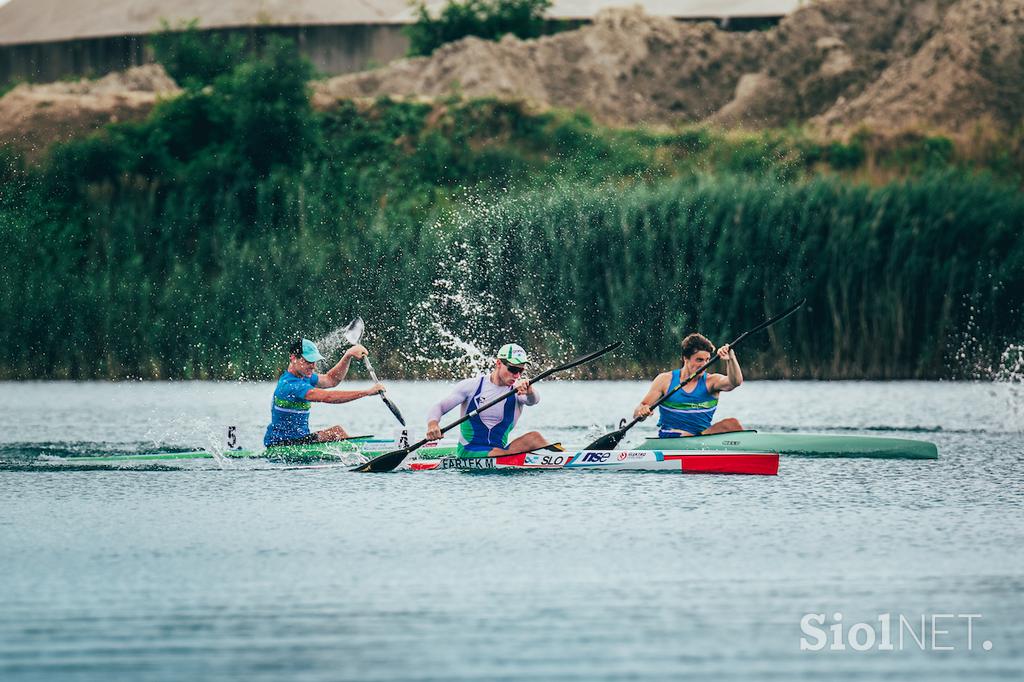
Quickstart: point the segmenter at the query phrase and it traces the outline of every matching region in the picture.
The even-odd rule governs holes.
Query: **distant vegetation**
[[[441,10],[436,18],[431,15],[424,2],[416,2],[417,20],[405,28],[405,32],[410,41],[409,56],[427,56],[442,45],[469,36],[474,36],[488,40],[498,40],[506,34],[512,34],[521,38],[535,38],[544,34],[546,23],[544,14],[552,6],[552,0],[450,0]]]
[[[145,122],[114,124],[99,134],[55,146],[43,167],[27,166],[12,152],[0,150],[0,247],[8,256],[0,270],[0,378],[269,377],[279,368],[282,343],[292,335],[321,336],[357,314],[366,317],[382,368],[408,376],[444,373],[423,359],[446,355],[439,328],[488,347],[511,334],[542,355],[562,356],[620,338],[627,342],[624,358],[596,369],[613,376],[642,376],[673,362],[679,335],[696,327],[720,341],[803,295],[808,308],[786,328],[749,343],[750,375],[817,377],[939,377],[964,368],[950,362],[965,348],[972,358],[991,358],[1024,333],[1024,218],[1019,141],[960,149],[944,138],[921,135],[883,143],[866,131],[845,143],[822,144],[795,130],[726,134],[703,127],[661,132],[604,128],[578,113],[530,111],[522,104],[493,101],[341,103],[326,113],[312,111],[306,91],[310,68],[287,43],[274,42],[257,55],[211,77],[210,84],[161,103]]]
[[[162,21],[162,30],[150,37],[150,42],[156,61],[163,65],[168,74],[183,88],[196,89],[212,84],[219,77],[229,73],[246,58],[246,41],[242,35],[200,32],[197,20],[191,20],[176,27]]]

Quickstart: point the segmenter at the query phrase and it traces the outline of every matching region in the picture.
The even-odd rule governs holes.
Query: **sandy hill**
[[[1003,131],[1020,128],[1024,116],[1024,0],[827,0],[799,9],[770,31],[742,33],[719,30],[714,23],[691,24],[648,15],[638,8],[602,11],[591,26],[526,42],[512,37],[493,43],[471,37],[442,47],[432,57],[400,60],[376,70],[333,78],[315,84],[314,104],[329,108],[339,98],[376,97],[383,95],[439,97],[456,92],[468,97],[493,96],[528,100],[538,105],[583,109],[602,122],[614,124],[671,124],[701,122],[752,128],[809,123],[828,136],[842,136],[863,125],[882,132],[921,127],[965,134],[980,122]],[[13,142],[35,156],[50,142],[95,129],[110,121],[144,117],[159,96],[173,95],[177,88],[159,66],[149,66],[94,81],[18,87],[0,99],[0,143]]]
[[[441,96],[455,91],[465,95],[525,98],[539,104],[584,109],[607,123],[670,123],[706,120],[724,125],[773,126],[810,121],[835,134],[864,123],[880,129],[923,125],[959,131],[983,117],[1006,129],[1020,124],[1024,103],[1024,0],[831,0],[812,4],[791,14],[771,31],[742,33],[721,31],[713,24],[690,24],[648,16],[638,9],[608,10],[598,15],[594,25],[528,42],[509,37],[497,43],[470,38],[445,46],[430,57],[397,61],[382,69],[334,78],[318,86],[320,104],[339,97],[395,95]]]

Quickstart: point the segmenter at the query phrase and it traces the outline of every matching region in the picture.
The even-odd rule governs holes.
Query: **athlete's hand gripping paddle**
[[[345,340],[351,345],[355,345],[359,343],[364,330],[364,323],[361,317],[357,317],[351,321],[343,333]],[[383,390],[379,394],[386,405],[401,425],[405,427],[406,423],[401,413],[395,404],[391,402]],[[380,383],[368,357],[366,357],[362,360],[371,378],[374,383]]]

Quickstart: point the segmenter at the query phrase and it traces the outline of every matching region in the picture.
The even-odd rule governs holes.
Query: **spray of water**
[[[1024,344],[1009,344],[1001,354],[998,366],[993,374],[993,378],[997,391],[1003,392],[1008,409],[1007,416],[1010,420],[1009,426],[1014,430],[1024,432]]]

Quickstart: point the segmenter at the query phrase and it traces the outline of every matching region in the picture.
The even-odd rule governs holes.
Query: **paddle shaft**
[[[546,370],[530,380],[531,385],[538,383],[547,377],[557,372],[566,370],[593,360],[621,346],[621,342],[616,342],[604,348],[565,364]],[[514,395],[517,391],[513,389],[470,411],[457,420],[440,428],[442,434],[461,424],[482,412]],[[405,454],[407,455],[431,441],[427,439],[423,439],[408,447]]]
[[[394,403],[393,404],[382,389],[379,394],[383,401],[402,426],[407,426],[403,416]],[[368,356],[362,359],[372,381],[376,384],[380,383],[370,361]]]

